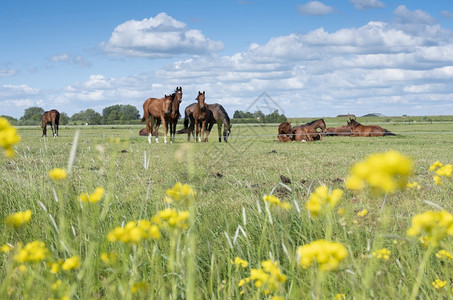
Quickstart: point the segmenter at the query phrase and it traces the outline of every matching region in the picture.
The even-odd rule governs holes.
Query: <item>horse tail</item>
[[[189,126],[189,113],[188,115],[187,110],[185,110],[184,123],[184,127],[186,130]]]

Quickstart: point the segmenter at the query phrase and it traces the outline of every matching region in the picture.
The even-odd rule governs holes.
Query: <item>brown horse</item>
[[[166,126],[170,125],[170,142],[174,142],[175,138],[176,128],[178,120],[181,116],[179,110],[180,104],[182,100],[182,87],[177,87],[175,91],[171,96],[172,97],[171,104],[171,113],[165,117],[167,122]]]
[[[278,130],[278,140],[281,142],[287,142],[292,140],[291,125],[291,123],[289,122],[283,122],[279,125]]]
[[[208,107],[205,102],[205,90],[202,94],[199,90],[197,98],[197,102],[194,108],[193,113],[193,117],[195,124],[196,131],[196,135],[195,139],[196,141],[197,137],[199,142],[208,142],[208,137],[210,132],[207,130],[207,126],[208,122],[214,118],[212,111]],[[190,140],[190,130],[188,133],[188,137]]]
[[[214,125],[217,124],[219,142],[221,142],[223,137],[224,142],[227,142],[231,131],[232,124],[230,123],[230,119],[226,111],[223,106],[217,103],[211,104],[206,104],[209,110],[211,110],[213,118],[209,119],[207,123],[207,129],[209,133]],[[184,129],[179,130],[178,133],[187,133],[191,132],[193,136],[194,126],[193,111],[197,103],[193,103],[186,107],[185,111],[184,124]],[[223,136],[222,133],[222,126],[223,128]],[[190,140],[190,133],[189,138]]]
[[[326,129],[326,125],[324,120],[321,118],[301,125],[292,127],[292,132],[293,138],[291,139],[298,141],[310,141],[321,140],[321,133],[324,133]],[[320,129],[320,131],[317,130]],[[297,130],[300,129],[302,130]]]
[[[370,125],[366,126],[361,124],[354,119],[350,118],[348,122],[347,121],[347,126],[352,130],[353,136],[368,137],[384,136],[391,135],[396,135],[388,130],[376,125]]]
[[[338,127],[332,127],[326,128],[324,135],[329,136],[350,136],[353,134],[351,128],[347,126],[340,126]]]
[[[60,113],[55,109],[52,109],[52,110],[44,112],[42,116],[42,125],[41,125],[43,133],[42,136],[45,137],[46,135],[47,128],[47,124],[50,124],[52,131],[53,138],[58,136],[59,124]]]
[[[167,143],[167,132],[166,117],[171,114],[172,95],[166,95],[162,98],[149,98],[145,101],[143,105],[144,115],[141,122],[146,122],[147,129],[148,133],[148,140],[150,144],[152,141],[152,135],[156,135],[156,143],[158,143],[158,129],[161,122],[164,128],[164,143]]]

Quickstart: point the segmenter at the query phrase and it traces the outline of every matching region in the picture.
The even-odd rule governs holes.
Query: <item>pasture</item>
[[[117,299],[197,299],[270,299],[275,296],[284,299],[404,299],[416,296],[425,299],[452,298],[453,271],[451,258],[442,260],[434,255],[441,249],[453,254],[452,237],[448,236],[435,246],[424,247],[417,238],[408,237],[406,232],[411,226],[411,217],[429,210],[444,210],[453,213],[453,183],[451,178],[444,178],[441,185],[436,185],[429,167],[437,160],[445,164],[452,163],[453,121],[433,123],[390,123],[378,124],[398,135],[372,138],[352,137],[323,137],[321,141],[277,143],[277,125],[233,125],[228,143],[218,143],[216,125],[211,132],[208,143],[186,143],[187,134],[177,135],[174,144],[155,143],[149,144],[147,138],[138,136],[139,126],[60,127],[59,138],[41,138],[40,128],[18,128],[22,140],[16,147],[16,155],[11,159],[0,155],[0,169],[2,180],[0,184],[1,220],[16,212],[32,210],[31,222],[15,229],[1,223],[0,245],[10,244],[14,249],[0,254],[0,298],[20,299],[24,298],[83,299],[96,298]],[[414,171],[409,181],[417,181],[421,189],[408,189],[385,196],[347,190],[344,184],[352,166],[369,155],[394,150],[414,160]],[[189,211],[188,228],[161,232],[160,238],[129,243],[107,240],[109,232],[132,221],[148,220],[169,206]],[[312,266],[304,268],[298,264],[296,249],[319,239],[326,239],[326,234],[346,247],[348,255],[335,271],[323,272]],[[321,185],[345,191],[342,197],[328,218],[311,218],[305,206],[311,194]],[[19,263],[14,258],[15,248],[35,240],[43,241],[48,250],[47,259],[36,263]],[[197,193],[187,207],[165,202],[166,194],[178,182],[190,185]],[[257,279],[245,280],[267,260],[278,262],[278,271],[287,277],[272,283],[263,279],[261,288]],[[91,193],[98,187],[105,188],[105,195],[98,203],[82,203],[78,199],[82,193]],[[292,205],[289,210],[265,205],[262,196],[272,194]],[[76,255],[80,261],[74,268],[56,271],[51,268]],[[68,169],[68,177],[58,181],[49,179],[48,172],[55,168]],[[379,258],[372,253],[384,248],[390,251],[388,259]],[[246,267],[234,263],[236,256],[249,263]],[[327,126],[339,125],[343,120],[326,120]],[[281,184],[281,174],[290,179],[290,183]],[[433,285],[436,279],[447,282],[445,286]]]

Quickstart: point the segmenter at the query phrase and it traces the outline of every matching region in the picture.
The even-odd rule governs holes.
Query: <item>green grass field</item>
[[[437,246],[424,247],[417,238],[408,237],[406,232],[411,225],[411,217],[429,210],[453,212],[451,197],[453,187],[452,178],[443,178],[442,185],[435,185],[429,166],[437,160],[445,164],[452,164],[453,121],[448,119],[438,122],[384,122],[378,123],[398,135],[379,138],[325,137],[320,141],[309,143],[277,143],[277,125],[233,125],[229,143],[218,143],[216,127],[212,132],[209,143],[186,143],[187,135],[178,135],[175,144],[148,143],[147,138],[138,136],[139,126],[61,127],[59,138],[41,138],[40,127],[18,128],[21,140],[12,159],[0,155],[0,197],[1,201],[0,220],[19,211],[32,210],[31,222],[15,229],[1,221],[0,246],[7,244],[15,248],[0,254],[0,299],[61,299],[121,298],[128,299],[209,299],[270,299],[278,296],[288,299],[408,299],[415,296],[425,299],[452,298],[453,271],[451,258],[442,260],[434,256],[441,248],[453,254],[452,236],[444,237]],[[414,171],[409,180],[419,182],[421,189],[408,189],[384,196],[346,190],[344,183],[352,166],[369,155],[394,150],[414,160]],[[112,242],[106,238],[110,231],[131,221],[148,220],[169,206],[190,212],[187,229],[163,230],[159,239],[144,239],[135,243]],[[314,265],[303,269],[298,263],[296,249],[319,239],[328,239],[345,245],[348,255],[334,272],[322,272]],[[345,192],[336,207],[327,217],[311,218],[305,206],[311,194],[322,184],[331,189],[341,189]],[[241,279],[247,278],[267,260],[278,262],[279,271],[287,277],[274,285],[257,287],[255,279],[240,286]],[[177,182],[188,183],[198,194],[188,207],[167,203],[165,194]],[[16,256],[20,246],[36,240],[43,241],[48,251],[45,261],[20,263]],[[97,186],[105,189],[105,196],[98,203],[80,203],[79,194],[93,192]],[[289,210],[266,206],[262,196],[272,194],[293,206]],[[73,269],[54,271],[51,265],[63,267],[63,260],[79,255],[79,264]],[[68,178],[53,182],[47,173],[56,167],[68,170]],[[372,253],[384,247],[391,251],[388,260],[376,258]],[[249,263],[245,268],[231,263],[237,256]],[[344,125],[341,119],[328,119],[327,127]],[[437,279],[447,282],[445,286],[437,288],[431,283]],[[290,178],[291,183],[281,184],[280,174]],[[369,212],[364,217],[356,214],[365,208]],[[335,212],[340,208],[345,211],[342,216]]]

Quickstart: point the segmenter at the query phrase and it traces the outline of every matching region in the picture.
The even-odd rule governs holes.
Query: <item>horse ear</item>
[[[205,91],[203,91],[203,95],[205,95]]]

